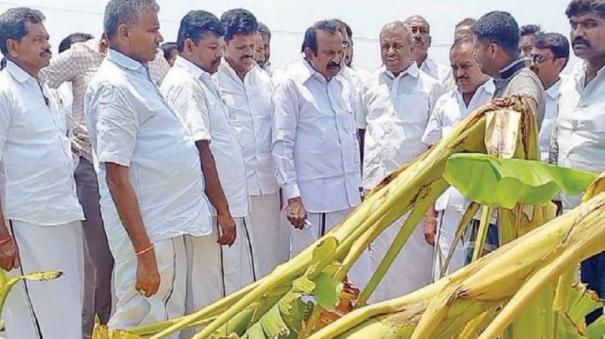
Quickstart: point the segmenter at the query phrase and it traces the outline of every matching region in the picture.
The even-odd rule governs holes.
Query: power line
[[[40,10],[46,10],[78,14],[82,14],[98,16],[103,17],[105,13],[94,11],[89,11],[85,10],[68,8],[51,6],[39,5],[34,6]],[[353,39],[357,42],[366,43],[375,43],[380,40],[376,38],[365,37],[361,36],[357,36]],[[303,32],[292,31],[278,30],[272,30],[273,35],[274,34],[291,35],[296,36],[300,36],[304,34]],[[0,1],[0,5],[19,7],[23,5],[15,2],[5,1]],[[162,19],[161,21],[174,24],[179,24],[181,20],[169,19]],[[434,47],[449,47],[451,44],[443,43],[436,43],[431,45]]]

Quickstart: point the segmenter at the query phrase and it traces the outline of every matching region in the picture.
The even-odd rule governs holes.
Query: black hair
[[[570,48],[568,39],[563,35],[559,33],[541,33],[536,36],[536,40],[534,46],[541,49],[549,49],[553,54],[554,58],[561,58],[566,59],[565,66],[569,58],[570,52]]]
[[[338,23],[334,20],[322,20],[315,23],[305,31],[305,33],[301,51],[302,53],[307,48],[311,49],[316,56],[318,52],[317,31],[320,30],[333,34],[338,33]]]
[[[165,59],[168,59],[170,56],[171,51],[174,49],[176,50],[177,48],[177,44],[174,42],[164,42],[166,43],[162,43],[160,47],[162,49],[163,53]]]
[[[214,14],[201,10],[192,10],[185,15],[181,20],[177,38],[177,51],[182,52],[184,48],[185,40],[189,38],[195,43],[199,42],[202,39],[209,33],[214,33],[219,37],[224,35],[224,29],[222,24]]]
[[[510,13],[501,11],[492,11],[481,17],[473,26],[473,33],[479,40],[497,44],[511,57],[516,57],[519,53],[518,47],[520,36],[519,28],[517,23]]]
[[[542,32],[542,30],[540,26],[535,24],[529,24],[521,26],[520,31],[520,36],[536,35],[537,34]]]
[[[58,48],[58,52],[61,53],[64,51],[69,49],[73,44],[78,43],[85,42],[89,40],[94,38],[94,36],[88,33],[84,33],[76,32],[78,33],[73,33],[69,35],[61,41]]]
[[[38,10],[32,9],[26,7],[10,8],[0,15],[0,50],[4,56],[8,55],[7,41],[10,39],[19,41],[28,34],[26,27],[26,22],[35,23],[33,24],[41,23],[45,20],[45,16]]]
[[[225,31],[224,38],[226,42],[230,41],[236,34],[245,34],[243,35],[256,34],[258,31],[258,23],[254,15],[249,11],[244,9],[238,8],[240,9],[232,9],[225,12],[221,17],[221,22]]]
[[[565,13],[568,18],[579,15],[587,13],[594,13],[603,18],[605,18],[605,0],[572,0],[567,7]]]

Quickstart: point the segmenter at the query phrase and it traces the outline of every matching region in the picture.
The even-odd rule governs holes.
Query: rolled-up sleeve
[[[99,162],[104,163],[110,162],[129,167],[135,149],[140,123],[139,117],[136,111],[129,102],[126,96],[118,88],[111,86],[105,86],[100,91],[98,100],[96,104],[97,117],[96,126],[97,133],[96,142],[96,150]]]
[[[209,130],[209,113],[208,102],[204,88],[194,81],[179,82],[178,86],[162,87],[163,93],[181,119],[188,131],[194,139],[194,141],[207,140],[211,140],[211,136]]]
[[[276,168],[276,174],[278,183],[283,191],[284,198],[288,199],[301,196],[297,181],[294,157],[294,149],[296,137],[297,124],[299,116],[297,95],[293,83],[289,81],[285,81],[277,85],[274,98],[275,104],[275,109],[272,129],[273,133],[272,154]]]
[[[442,138],[443,116],[443,111],[442,106],[444,102],[443,100],[438,100],[431,114],[423,135],[421,141],[425,144],[430,146]]]

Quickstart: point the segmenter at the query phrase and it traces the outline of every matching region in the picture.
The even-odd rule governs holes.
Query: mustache
[[[454,80],[457,82],[461,80],[467,80],[470,78],[467,76],[460,76],[462,77],[458,77]]]
[[[341,66],[341,64],[333,62],[329,62],[331,63],[328,63],[327,67],[330,68],[340,68]]]
[[[591,45],[589,41],[582,37],[578,37],[574,39],[572,45],[573,43],[573,47],[574,46],[578,44],[582,44],[587,46],[590,47]]]

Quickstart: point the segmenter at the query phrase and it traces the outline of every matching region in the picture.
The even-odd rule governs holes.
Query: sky
[[[378,43],[378,36],[382,26],[386,23],[394,20],[403,20],[411,15],[418,14],[424,16],[430,24],[433,44],[428,54],[439,63],[448,64],[448,51],[453,39],[453,31],[456,23],[467,17],[478,18],[491,10],[502,10],[510,12],[521,25],[532,23],[541,25],[545,31],[562,33],[569,37],[569,24],[564,12],[569,0],[421,0],[414,1],[370,0],[178,0],[157,0],[160,6],[161,33],[166,41],[175,41],[180,19],[191,9],[201,9],[210,11],[219,17],[226,10],[233,8],[245,8],[254,13],[258,20],[269,26],[273,33],[271,60],[275,68],[280,68],[299,59],[303,33],[313,22],[328,18],[340,18],[352,26],[355,50],[354,64],[369,71],[377,68],[381,65]],[[51,38],[54,53],[61,39],[73,32],[86,32],[97,36],[101,33],[104,8],[108,0],[20,0],[4,1],[0,0],[0,12],[12,7],[25,6],[40,9],[47,18],[45,24]]]

